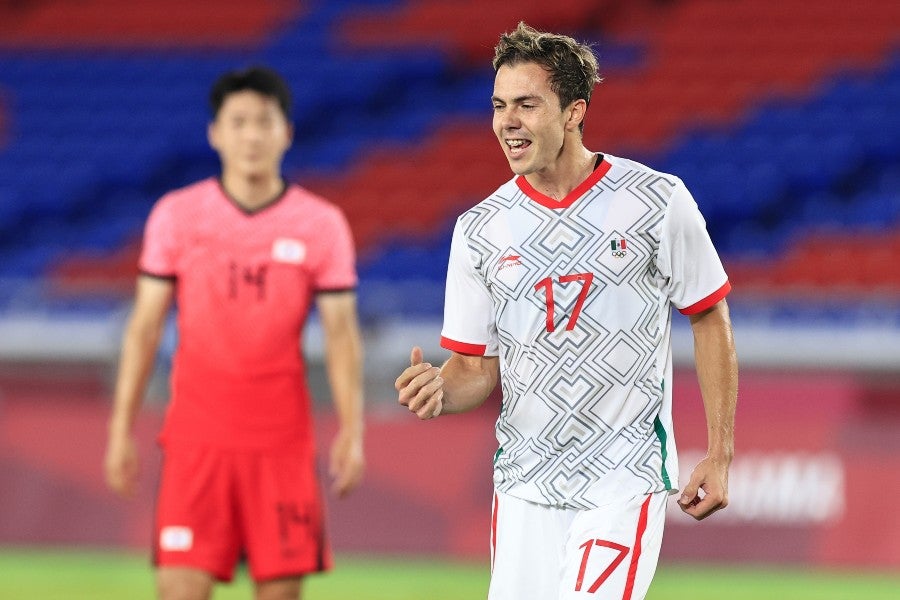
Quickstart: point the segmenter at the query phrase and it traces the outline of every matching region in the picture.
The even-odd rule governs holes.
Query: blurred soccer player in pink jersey
[[[267,68],[228,72],[213,85],[208,140],[221,158],[222,174],[167,194],[154,206],[146,226],[134,307],[124,335],[105,462],[108,485],[123,497],[133,493],[139,469],[132,431],[170,307],[176,303],[179,340],[173,364],[170,403],[160,438],[164,459],[157,504],[154,551],[159,598],[189,600],[210,598],[215,581],[230,581],[237,561],[246,555],[258,600],[300,598],[303,575],[328,569],[332,560],[325,535],[305,369],[300,347],[302,331],[313,299],[325,333],[327,371],[340,426],[329,455],[333,492],[340,498],[358,486],[364,469],[361,344],[356,312],[354,247],[347,222],[337,207],[282,178],[281,162],[292,141],[290,92],[280,76]]]
[[[726,506],[737,389],[737,365],[726,298],[731,286],[694,200],[681,179],[620,157],[590,151],[583,145],[582,128],[593,89],[599,81],[597,60],[590,48],[567,36],[543,33],[522,24],[502,36],[494,54],[493,130],[515,176],[457,220],[451,244],[441,345],[452,352],[442,368],[424,362],[420,348],[411,351],[411,364],[396,380],[399,402],[422,419],[470,410],[482,404],[500,380],[504,398],[497,422],[489,600],[576,600],[580,598],[643,600],[654,574],[662,540],[666,498],[680,490],[678,464],[672,428],[671,308],[689,316],[695,343],[695,360],[708,424],[708,452],[680,491],[679,505],[699,520]]]

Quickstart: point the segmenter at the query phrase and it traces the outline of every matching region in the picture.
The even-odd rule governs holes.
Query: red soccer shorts
[[[239,558],[246,553],[251,576],[257,581],[296,576],[327,570],[331,565],[331,553],[324,534],[324,515],[314,456],[302,449],[242,450],[179,446],[165,448],[156,518],[154,550],[155,565],[192,567],[208,572],[220,581],[230,581]]]

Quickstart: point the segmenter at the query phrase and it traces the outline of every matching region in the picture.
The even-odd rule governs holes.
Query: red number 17
[[[576,302],[565,329],[569,331],[573,330],[575,326],[583,305],[590,290],[594,275],[591,273],[577,273],[575,274],[564,275],[559,277],[559,283],[563,284],[575,281],[580,281],[582,286]],[[539,291],[543,288],[545,293],[546,307],[546,328],[549,333],[555,331],[554,315],[555,311],[555,306],[553,292],[553,280],[550,276],[541,280],[535,285],[535,289]]]
[[[608,548],[614,550],[618,553],[609,564],[606,568],[587,590],[587,593],[594,594],[624,559],[629,552],[629,548],[615,542],[597,539],[590,539],[580,546],[583,550],[583,554],[575,585],[575,591],[580,592],[583,586],[585,574],[591,549],[594,545]]]

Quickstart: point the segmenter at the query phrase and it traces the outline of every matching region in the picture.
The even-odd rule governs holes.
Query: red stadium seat
[[[85,46],[90,47],[128,46],[165,47],[216,47],[259,44],[286,20],[298,15],[300,4],[289,0],[248,3],[240,0],[219,0],[215,2],[183,2],[179,0],[133,0],[129,2],[114,0],[84,0],[77,2],[50,0],[41,2],[0,3],[0,47],[28,48]]]
[[[448,0],[431,0],[424,2],[408,3],[400,9],[386,13],[382,11],[370,11],[348,19],[341,24],[339,33],[342,43],[357,47],[438,46],[450,51],[455,57],[468,62],[488,60],[493,52],[493,42],[499,32],[512,30],[521,19],[533,26],[552,30],[566,29],[592,22],[592,16],[615,2],[598,2],[594,0],[571,0],[567,2],[548,3],[544,0],[521,0],[513,4],[500,2],[486,3],[479,0],[452,1]]]

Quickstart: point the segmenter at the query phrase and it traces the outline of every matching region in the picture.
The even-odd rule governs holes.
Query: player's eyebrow
[[[513,104],[519,104],[530,101],[535,103],[535,101],[539,102],[544,101],[542,97],[538,95],[523,95],[512,99],[511,102]],[[506,104],[507,102],[501,98],[496,96],[492,96],[492,102],[498,102]]]

